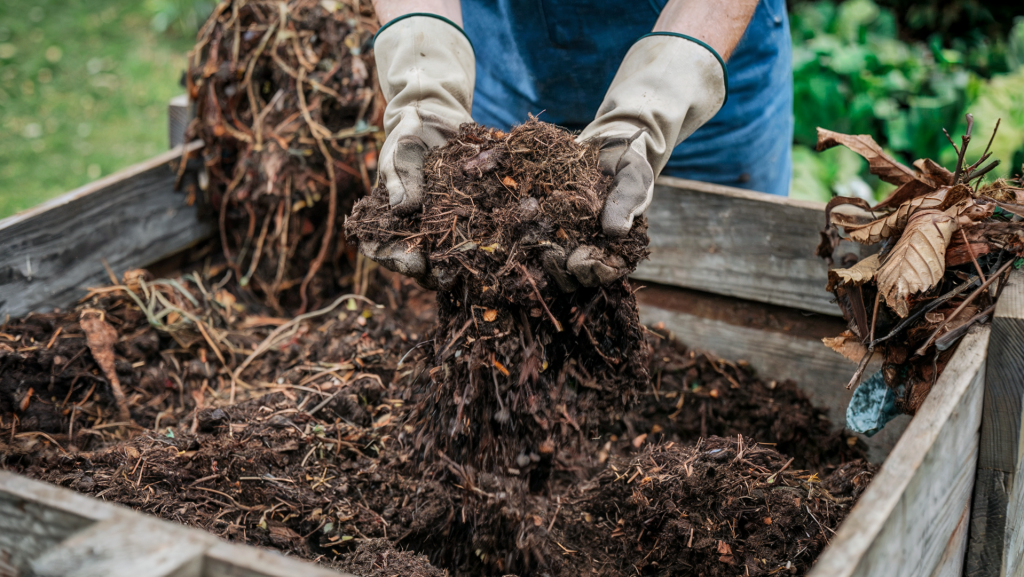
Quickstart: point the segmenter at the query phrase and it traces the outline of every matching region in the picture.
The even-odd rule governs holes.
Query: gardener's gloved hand
[[[390,21],[379,30],[373,40],[378,77],[387,105],[384,116],[385,141],[379,156],[379,180],[388,190],[391,208],[397,215],[405,216],[421,209],[424,193],[424,157],[429,149],[442,145],[457,133],[460,125],[471,120],[470,112],[475,81],[475,59],[472,45],[460,27],[444,18],[427,14],[409,14]],[[360,252],[389,269],[415,278],[423,284],[428,284],[429,267],[426,255],[411,250],[405,243],[399,241],[385,245],[360,245]]]
[[[706,44],[675,33],[653,33],[642,38],[634,44],[625,57],[593,121],[578,137],[579,141],[595,141],[601,144],[600,165],[605,173],[614,177],[614,187],[604,206],[601,217],[604,234],[619,239],[629,233],[636,217],[642,214],[651,202],[655,178],[664,167],[676,146],[716,114],[726,100],[727,80],[724,61]],[[620,277],[627,272],[623,263],[618,269],[613,259],[595,253],[595,247],[581,246],[567,259],[567,268],[581,283],[590,286]]]

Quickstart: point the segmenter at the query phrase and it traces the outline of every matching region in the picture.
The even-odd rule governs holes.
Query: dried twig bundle
[[[860,199],[836,197],[826,207],[826,224],[818,254],[829,261],[842,239],[870,246],[880,243],[879,252],[847,268],[830,269],[828,289],[834,293],[850,328],[837,338],[824,339],[828,346],[860,364],[848,387],[856,386],[873,355],[881,353],[886,384],[899,392],[897,407],[912,415],[920,406],[953,351],[953,347],[974,323],[984,322],[991,316],[996,295],[987,290],[1024,252],[1024,187],[1001,179],[982,187],[980,179],[999,163],[983,164],[991,156],[987,148],[975,163],[968,165],[965,160],[974,120],[968,114],[968,130],[957,150],[958,162],[953,173],[927,158],[915,162],[913,170],[887,155],[869,135],[852,136],[819,129],[819,151],[841,144],[867,158],[872,173],[897,186],[888,198],[872,207]]]
[[[197,118],[189,127],[189,136],[204,140],[203,161],[210,178],[203,199],[218,216],[223,251],[243,287],[250,285],[279,311],[297,307],[300,313],[335,292],[348,256],[354,259],[337,228],[354,201],[371,188],[371,171],[375,171],[380,101],[375,95],[370,47],[377,25],[367,2],[356,8],[344,3],[292,0],[285,2],[235,0],[220,3],[200,32],[196,46],[190,53],[187,79],[190,96],[197,104]]]

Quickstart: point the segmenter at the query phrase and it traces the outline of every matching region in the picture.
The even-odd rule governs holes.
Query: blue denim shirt
[[[506,130],[527,119],[527,114],[579,131],[592,120],[626,52],[639,37],[651,31],[666,0],[636,0],[632,2],[605,0],[462,0],[464,28],[476,51],[477,76],[472,115],[477,122]],[[785,0],[761,0],[743,37],[728,62],[729,96],[725,105],[716,116],[677,147],[662,174],[739,187],[787,196],[791,172],[791,148],[793,121],[791,44]]]

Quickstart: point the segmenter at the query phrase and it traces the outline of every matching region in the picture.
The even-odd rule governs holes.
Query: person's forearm
[[[662,11],[654,27],[654,32],[674,32],[693,37],[706,43],[727,60],[742,37],[756,8],[758,0],[670,0]],[[379,5],[385,0],[378,0]]]
[[[411,13],[430,13],[445,17],[461,27],[462,23],[460,0],[373,0],[373,5],[379,20],[382,25],[400,16]]]

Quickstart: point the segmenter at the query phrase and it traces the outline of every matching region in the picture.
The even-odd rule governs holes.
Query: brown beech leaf
[[[935,189],[929,182],[916,179],[900,186],[896,189],[884,200],[875,205],[873,209],[893,208],[921,196],[932,193]],[[953,174],[942,166],[929,159],[920,159],[914,162],[914,166],[924,175],[942,186],[949,186],[953,184]]]
[[[125,395],[122,389],[116,372],[113,346],[117,342],[119,337],[117,331],[108,323],[104,320],[102,311],[86,308],[80,314],[79,324],[86,336],[87,345],[93,357],[110,383],[118,407],[119,419],[123,422],[130,422],[131,418]]]
[[[849,268],[841,268],[831,269],[828,271],[829,281],[827,290],[832,291],[834,287],[840,285],[847,286],[864,284],[872,280],[880,266],[880,260],[878,254],[874,254],[861,260]]]
[[[867,348],[851,331],[847,330],[836,337],[826,337],[822,339],[823,343],[834,351],[841,354],[846,358],[858,364],[867,352]]]
[[[482,315],[485,322],[494,322],[497,317],[497,310],[493,309],[486,309]]]
[[[822,151],[839,145],[843,145],[865,158],[869,164],[869,171],[890,184],[901,185],[916,180],[935,188],[940,185],[937,181],[923,173],[908,167],[897,161],[887,154],[870,135],[847,135],[818,127],[817,131],[818,137],[816,150]]]
[[[891,209],[919,197],[930,193],[936,190],[936,188],[918,180],[912,180],[900,186],[891,192],[890,195],[873,207],[875,209]]]
[[[930,159],[918,159],[913,164],[921,173],[931,178],[940,185],[952,185],[954,174],[943,166]]]
[[[909,313],[908,297],[931,288],[941,279],[945,269],[945,253],[953,235],[959,228],[957,217],[938,210],[918,210],[912,215],[901,237],[877,273],[877,284],[889,307],[904,319]]]
[[[913,199],[901,204],[897,210],[885,217],[864,225],[844,226],[844,231],[856,242],[868,245],[877,243],[884,239],[897,236],[902,232],[913,214],[919,210],[938,209],[943,208],[950,187],[943,187],[930,194]]]

